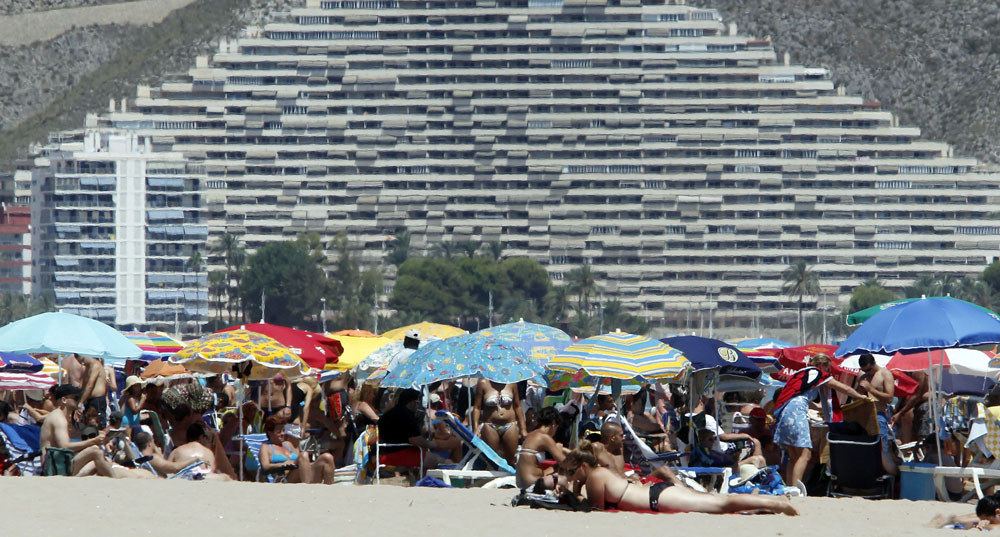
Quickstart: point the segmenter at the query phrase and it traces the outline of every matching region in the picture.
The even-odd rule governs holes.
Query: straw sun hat
[[[125,385],[123,391],[127,391],[133,386],[137,384],[142,384],[142,380],[138,376],[132,375],[126,378]]]
[[[739,476],[732,478],[736,480],[730,483],[730,487],[738,487],[753,479],[763,470],[752,464],[741,464],[739,470]]]

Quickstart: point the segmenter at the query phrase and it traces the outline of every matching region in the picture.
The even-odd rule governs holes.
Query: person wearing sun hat
[[[146,401],[146,396],[142,389],[143,382],[138,376],[133,375],[126,377],[124,389],[122,391],[121,407],[123,412],[122,426],[129,428],[129,436],[131,436],[131,430],[140,428],[140,410],[142,406]]]

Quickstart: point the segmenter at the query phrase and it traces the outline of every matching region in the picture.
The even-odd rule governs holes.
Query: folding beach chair
[[[42,475],[42,464],[40,444],[40,427],[36,425],[16,425],[0,423],[0,440],[5,446],[9,456],[6,461],[0,464],[0,475],[12,466],[16,466],[20,475],[25,476]]]
[[[260,451],[263,443],[267,441],[267,436],[263,433],[243,435],[237,438],[244,443],[245,453],[244,465],[247,470],[256,474],[255,480],[259,482],[284,482],[284,477],[287,470],[274,470],[270,472],[266,472],[262,470],[260,462]]]
[[[375,463],[374,479],[376,484],[380,484],[380,475],[382,469],[401,469],[416,470],[419,478],[423,473],[424,460],[423,449],[419,449],[419,466],[410,467],[387,464],[385,458],[386,454],[382,454],[382,448],[416,448],[412,445],[408,443],[386,443],[380,442],[379,438],[378,427],[374,425],[374,432],[372,433],[374,437],[375,455]]]
[[[434,416],[441,420],[450,427],[454,434],[462,440],[466,452],[462,460],[457,463],[455,468],[441,468],[427,471],[427,475],[440,479],[447,484],[452,485],[452,479],[459,479],[470,482],[477,480],[490,479],[483,488],[496,488],[508,484],[513,485],[516,471],[505,459],[498,454],[482,439],[474,435],[472,431],[462,423],[456,415],[440,409]],[[490,467],[496,469],[477,469],[477,467]]]
[[[628,420],[618,414],[613,414],[608,416],[607,420],[617,424],[622,428],[625,444],[628,450],[630,464],[639,467],[642,472],[647,474],[664,465],[671,465],[671,469],[675,471],[681,479],[694,488],[703,488],[698,481],[706,481],[711,488],[716,488],[723,493],[727,493],[729,480],[732,475],[732,469],[728,467],[686,466],[679,465],[682,458],[689,455],[680,452],[656,453],[637,435]]]
[[[885,473],[882,461],[882,447],[879,435],[850,435],[831,432],[827,434],[830,462],[828,469],[830,479],[827,490],[827,496],[835,497],[856,496],[870,499],[891,498],[894,484],[894,476]]]

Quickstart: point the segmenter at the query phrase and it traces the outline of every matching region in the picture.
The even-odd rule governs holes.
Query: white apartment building
[[[946,144],[921,139],[917,127],[901,126],[889,109],[844,93],[825,71],[778,59],[771,42],[740,34],[714,11],[661,0],[305,0],[304,5],[221,45],[216,53],[158,88],[140,87],[129,108],[104,115],[100,124],[137,133],[151,151],[183,155],[187,164],[203,166],[207,176],[196,191],[185,178],[184,197],[201,193],[210,234],[235,233],[251,248],[313,230],[327,239],[344,230],[367,263],[379,264],[387,238],[409,230],[417,255],[444,241],[501,241],[506,256],[529,256],[544,264],[556,281],[586,262],[598,274],[605,293],[664,329],[689,329],[700,315],[734,331],[794,325],[794,299],[781,293],[781,273],[793,259],[804,258],[817,270],[826,297],[807,297],[807,307],[842,302],[860,281],[875,277],[898,289],[927,272],[960,276],[978,273],[999,254],[1000,226],[991,208],[1000,200],[999,175],[982,170],[974,159],[954,156]],[[114,312],[139,319],[139,309]]]
[[[31,185],[32,247],[35,261],[33,268],[33,293],[54,293],[56,309],[102,320],[118,327],[193,332],[193,323],[207,316],[206,274],[203,268],[197,275],[185,266],[195,248],[204,252],[208,229],[204,222],[200,191],[203,166],[189,163],[180,153],[154,153],[150,139],[128,130],[90,128],[51,135],[48,144],[35,152]]]

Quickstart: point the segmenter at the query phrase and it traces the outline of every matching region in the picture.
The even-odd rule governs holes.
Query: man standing
[[[80,388],[70,384],[63,384],[53,388],[53,397],[57,408],[46,416],[41,428],[40,445],[43,452],[43,468],[48,469],[56,466],[53,458],[72,454],[72,463],[68,470],[70,475],[88,474],[95,470],[98,474],[108,477],[113,476],[111,463],[105,457],[100,447],[105,440],[105,433],[101,431],[91,439],[73,442],[69,436],[69,421],[79,408],[81,396]],[[46,475],[53,475],[52,471],[47,471]]]
[[[874,358],[871,354],[864,354],[859,357],[859,367],[862,373],[857,382],[857,389],[862,394],[873,397],[875,401],[880,438],[882,442],[883,451],[888,451],[890,443],[894,438],[889,424],[892,418],[891,414],[888,410],[888,405],[894,397],[894,380],[891,372],[877,365]]]
[[[74,353],[76,359],[84,368],[84,380],[82,398],[84,405],[84,410],[93,406],[97,411],[100,429],[107,427],[107,376],[101,361],[92,357],[83,357]]]

